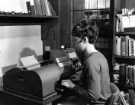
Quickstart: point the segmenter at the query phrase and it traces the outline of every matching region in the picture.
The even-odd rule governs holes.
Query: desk
[[[61,97],[62,96],[57,94],[52,97],[48,97],[42,101],[40,100],[35,100],[31,98],[20,96],[16,94],[8,92],[3,90],[3,88],[0,88],[0,105],[51,105],[52,102],[57,99]]]

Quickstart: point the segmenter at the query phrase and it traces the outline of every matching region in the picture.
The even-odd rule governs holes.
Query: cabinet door
[[[45,20],[46,21],[42,23],[41,26],[42,26],[41,29],[41,36],[42,34],[41,38],[43,42],[43,49],[44,51],[44,47],[47,45],[48,47],[48,45],[52,48],[58,48],[60,44],[60,38],[59,40],[60,36],[60,32],[59,34],[60,30],[60,18],[59,20],[60,12],[60,0],[49,0],[53,8],[56,13],[54,14],[57,16],[53,16],[51,19]]]
[[[60,0],[61,4],[60,2],[60,43],[61,45],[65,45],[65,47],[70,47],[71,41],[71,32],[72,28],[71,30],[72,26],[72,0]]]

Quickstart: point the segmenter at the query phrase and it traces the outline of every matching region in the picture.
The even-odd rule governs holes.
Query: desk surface
[[[56,99],[60,98],[60,95],[56,95],[50,98],[48,98],[42,101],[40,100],[35,100],[31,98],[21,96],[8,92],[3,90],[3,88],[0,88],[0,105],[46,105],[51,102],[55,100]]]

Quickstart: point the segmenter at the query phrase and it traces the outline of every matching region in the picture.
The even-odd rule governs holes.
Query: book
[[[134,56],[134,39],[131,38],[131,55],[129,56]]]
[[[50,8],[49,1],[47,0],[45,0],[46,13],[47,16],[52,16],[52,14]]]
[[[133,56],[135,56],[135,39],[133,42],[133,47],[134,51]]]
[[[129,38],[129,39],[128,43],[129,41],[128,46],[128,52],[129,50],[128,56],[131,56],[132,55],[131,52],[132,54],[131,49],[131,38]]]
[[[126,56],[129,56],[129,43],[130,37],[128,36],[124,37],[126,38],[125,41],[126,44],[125,45],[126,49],[125,50]]]
[[[115,47],[114,51],[115,49],[114,53],[117,55],[121,55],[121,38],[117,36],[115,38]]]
[[[30,1],[26,1],[27,11],[28,14],[31,14],[32,12],[31,4]]]
[[[51,14],[52,16],[56,16],[56,12],[53,7],[52,5],[48,0],[48,3],[50,8]]]
[[[123,36],[121,36],[121,56],[126,56],[126,40],[125,42],[126,38]]]
[[[101,8],[106,8],[106,7],[105,3],[106,5],[106,0],[98,0],[98,8],[103,9]]]
[[[91,3],[88,3],[92,0],[85,0],[85,9],[89,9],[89,4]]]
[[[51,4],[48,0],[39,0],[41,5],[42,14],[46,16],[49,16],[56,15],[56,14]]]
[[[126,69],[126,65],[124,64],[120,64],[120,85],[123,86],[124,86],[126,79],[126,71],[125,73]]]
[[[32,15],[36,15],[35,9],[34,0],[30,0],[31,12]]]
[[[41,5],[39,0],[34,0],[35,12],[36,15],[42,15]]]
[[[135,66],[133,66],[133,86],[135,89]]]
[[[126,84],[130,87],[133,87],[133,83],[132,70],[133,66],[129,65],[128,68],[128,84]]]
[[[42,14],[45,16],[46,16],[46,7],[45,0],[39,0],[41,5]]]

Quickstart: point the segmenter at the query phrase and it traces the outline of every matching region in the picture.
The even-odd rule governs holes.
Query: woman
[[[79,21],[81,22],[74,26],[72,33],[73,42],[74,48],[75,48],[78,55],[78,56],[84,65],[84,68],[86,68],[82,71],[81,82],[80,84],[76,84],[70,80],[63,80],[61,84],[75,93],[79,95],[78,96],[88,100],[89,102],[94,101],[105,101],[111,96],[110,81],[109,70],[108,63],[104,55],[95,48],[95,44],[98,37],[99,31],[99,30],[95,22],[92,22],[88,20],[84,19],[85,20]]]

